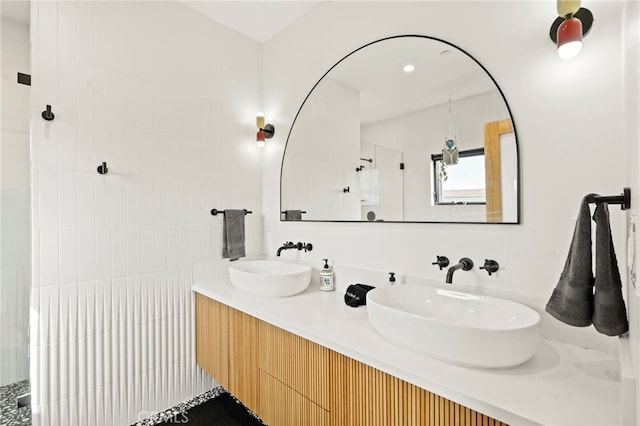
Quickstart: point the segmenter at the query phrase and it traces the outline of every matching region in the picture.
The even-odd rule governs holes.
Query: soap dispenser
[[[321,259],[325,262],[320,272],[320,291],[331,291],[335,290],[334,279],[334,273],[332,269],[328,264],[328,259]]]

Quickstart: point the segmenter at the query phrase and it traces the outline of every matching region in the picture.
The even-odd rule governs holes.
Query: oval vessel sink
[[[508,300],[434,288],[424,285],[400,285],[391,287],[378,287],[367,293],[367,310],[369,320],[375,330],[388,341],[415,352],[450,362],[486,368],[500,368],[518,365],[530,359],[534,354],[540,338],[540,315],[530,307]]]
[[[272,297],[285,297],[297,294],[303,291],[308,287],[311,277],[311,267],[299,264],[268,260],[260,260],[256,261],[246,261],[232,264],[228,266],[230,280],[233,286],[237,289],[244,292],[259,296]]]

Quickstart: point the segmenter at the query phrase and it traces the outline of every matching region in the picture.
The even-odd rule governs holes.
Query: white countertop
[[[303,293],[289,298],[264,298],[238,292],[228,280],[223,278],[210,282],[193,284],[194,291],[269,323],[475,410],[512,425],[538,424],[567,426],[602,425],[618,425],[621,394],[620,370],[618,361],[614,355],[542,339],[535,356],[523,365],[506,369],[487,369],[458,366],[417,354],[389,343],[375,332],[367,319],[366,306],[354,308],[345,305],[342,292],[322,292],[312,285]]]

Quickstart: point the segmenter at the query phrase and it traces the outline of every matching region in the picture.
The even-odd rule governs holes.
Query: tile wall
[[[210,209],[243,208],[254,211],[246,219],[247,254],[261,253],[261,152],[255,145],[255,112],[261,110],[261,45],[214,22],[176,2],[87,2],[39,1],[32,4],[32,32],[33,84],[32,88],[33,270],[33,293],[31,311],[32,376],[34,424],[129,424],[211,388],[214,382],[195,366],[191,285],[191,269],[194,262],[221,258],[222,216],[210,216]],[[55,121],[44,121],[39,115],[48,103],[53,106]],[[106,161],[110,172],[100,176],[95,168]]]

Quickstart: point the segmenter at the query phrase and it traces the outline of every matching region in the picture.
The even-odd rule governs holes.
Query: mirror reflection
[[[331,221],[519,223],[518,147],[514,125],[504,96],[492,78],[478,62],[462,50],[444,41],[422,36],[397,36],[373,42],[353,52],[334,65],[313,88],[303,103],[290,131],[283,159],[281,178],[281,220]]]

